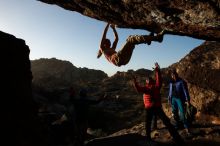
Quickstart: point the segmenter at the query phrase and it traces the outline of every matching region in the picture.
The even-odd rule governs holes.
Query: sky
[[[55,5],[50,5],[34,0],[0,0],[0,31],[6,32],[24,40],[30,49],[30,59],[33,60],[43,58],[56,58],[62,60],[70,61],[74,66],[83,68],[84,67],[91,69],[102,70],[110,76],[114,74],[118,71],[126,71],[130,69],[136,70],[141,68],[150,69],[154,66],[154,62],[158,62],[161,68],[167,67],[172,64],[177,62],[186,55],[194,48],[205,42],[202,40],[194,39],[189,37],[172,35],[165,35],[162,43],[154,42],[150,45],[142,44],[136,46],[130,61],[126,66],[117,67],[107,61],[103,54],[101,58],[97,59],[97,54],[103,31],[106,25],[106,22],[101,21],[84,16],[76,12],[66,10]],[[119,42],[116,51],[120,50],[129,35],[134,35],[138,34],[140,35],[149,34],[148,31],[135,29],[116,28],[119,36]],[[106,36],[113,41],[114,37],[111,28]]]

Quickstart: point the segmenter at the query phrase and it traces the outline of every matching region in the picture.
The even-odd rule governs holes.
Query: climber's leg
[[[152,41],[162,42],[163,40],[163,36],[165,31],[164,30],[162,31],[155,36],[154,37],[154,33],[150,33],[150,35],[132,35],[127,38],[127,42],[129,42],[135,45],[139,44],[146,43],[149,45],[151,44],[151,40]]]
[[[121,50],[119,50],[115,57],[115,61],[117,66],[125,65],[130,61],[133,51],[135,47],[135,45],[130,43],[130,42],[127,41],[126,43]]]
[[[162,42],[164,33],[164,31],[161,32],[155,36],[154,36],[152,32],[150,35],[132,35],[128,37],[124,46],[118,52],[114,57],[112,60],[114,60],[114,64],[118,66],[125,65],[130,61],[133,51],[135,47],[135,45],[139,44],[146,43],[149,45],[151,44],[151,41],[155,41]]]

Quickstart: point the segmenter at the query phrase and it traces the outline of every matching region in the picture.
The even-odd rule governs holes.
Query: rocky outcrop
[[[169,67],[169,69],[172,68],[176,68],[181,77],[182,77],[189,83],[189,87],[190,95],[194,104],[201,110],[204,111],[211,113],[218,114],[219,116],[220,93],[220,43],[218,42],[206,42],[201,45],[193,50],[186,56],[178,62]]]
[[[71,86],[82,86],[91,83],[97,83],[97,84],[105,78],[107,77],[107,74],[102,71],[85,68],[79,68],[75,67],[71,62],[59,60],[55,58],[50,58],[52,59],[40,59],[31,61],[32,70],[33,76],[33,84],[44,88],[48,90],[59,89],[64,88],[68,88]]]
[[[2,113],[1,118],[2,123],[1,126],[1,137],[3,144],[9,146],[13,145],[20,146],[33,146],[46,145],[44,136],[41,130],[41,126],[37,117],[37,110],[34,102],[32,98],[32,89],[31,84],[32,76],[29,57],[30,48],[26,45],[24,40],[17,38],[13,36],[0,31],[1,57],[1,82],[2,86],[1,91],[1,109]]]
[[[200,39],[211,40],[220,40],[220,17],[219,13],[220,8],[220,4],[219,0],[158,0],[131,0],[133,1],[125,0],[87,0],[73,0],[69,1],[51,0],[38,0],[50,4],[55,4],[68,10],[78,12],[86,16],[103,21],[108,22],[115,24],[119,27],[139,29],[143,29],[155,32],[159,32],[162,29],[166,29],[168,34],[180,35],[184,35]]]

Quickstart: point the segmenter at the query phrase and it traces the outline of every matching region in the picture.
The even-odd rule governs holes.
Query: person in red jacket
[[[143,100],[146,113],[145,126],[147,140],[151,140],[151,125],[153,116],[156,115],[162,120],[164,124],[168,129],[173,138],[176,143],[181,144],[183,143],[183,140],[172,124],[171,124],[169,119],[164,112],[162,108],[160,91],[162,83],[161,79],[161,75],[160,70],[158,63],[155,63],[155,82],[151,77],[147,77],[145,86],[141,86],[138,84],[135,76],[133,76],[133,84],[136,90],[139,92],[143,93]]]
[[[122,65],[126,65],[129,62],[132,55],[132,53],[136,45],[144,43],[146,43],[149,45],[150,45],[152,41],[162,42],[165,31],[164,30],[154,36],[154,32],[149,35],[131,35],[127,38],[126,42],[122,48],[117,52],[115,51],[117,46],[118,40],[118,36],[117,32],[115,28],[115,25],[111,24],[111,25],[108,23],[105,28],[103,34],[100,45],[100,48],[98,52],[97,58],[100,58],[102,54],[104,54],[107,60],[115,65],[119,67]],[[112,45],[110,40],[106,38],[106,36],[109,26],[111,27],[114,33],[115,39]]]

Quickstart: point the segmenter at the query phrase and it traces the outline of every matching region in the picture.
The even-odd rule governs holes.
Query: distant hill
[[[31,61],[31,69],[33,77],[32,83],[33,93],[33,97],[35,100],[39,105],[39,106],[45,103],[56,103],[63,104],[69,101],[69,91],[70,87],[74,88],[76,93],[78,93],[81,88],[88,88],[91,90],[89,91],[94,91],[98,90],[97,86],[93,86],[93,84],[100,85],[103,79],[108,77],[107,74],[102,71],[85,68],[78,68],[68,61],[61,60],[54,58],[42,58],[40,59]]]
[[[55,58],[48,59],[44,58],[40,59],[31,61],[31,68],[33,76],[33,84],[48,89],[64,88],[76,85],[79,86],[85,84],[85,83],[96,82],[98,83],[108,76],[107,75],[107,74],[102,71],[85,68],[78,68],[68,61],[59,60]]]

